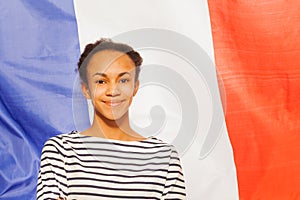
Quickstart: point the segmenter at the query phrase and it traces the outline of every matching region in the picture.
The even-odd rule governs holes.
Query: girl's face
[[[136,93],[138,89],[138,81],[135,81],[135,65],[129,56],[123,53],[115,51],[109,50],[104,50],[106,51],[101,51],[93,55],[88,64],[87,69],[87,85],[83,83],[82,88],[85,97],[92,100],[94,107],[95,113],[97,116],[111,120],[117,120],[128,114],[128,110],[131,103],[133,97]]]

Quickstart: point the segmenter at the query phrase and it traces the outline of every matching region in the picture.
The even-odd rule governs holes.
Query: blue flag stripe
[[[80,52],[76,19],[72,0],[45,0],[39,1],[25,0],[0,1],[1,18],[0,23],[0,60],[1,64],[0,71],[0,154],[1,159],[0,166],[0,199],[35,199],[37,178],[39,167],[40,152],[45,141],[50,137],[63,132],[67,132],[76,128],[73,118],[72,102],[73,94],[73,86],[77,76],[75,69]]]

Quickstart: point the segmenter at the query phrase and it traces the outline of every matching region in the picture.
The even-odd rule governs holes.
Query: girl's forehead
[[[89,65],[95,62],[97,63],[101,63],[105,64],[108,63],[112,63],[116,61],[117,60],[122,57],[127,56],[125,53],[112,50],[104,50],[96,53],[92,56],[89,62]]]
[[[103,73],[107,73],[111,72],[118,73],[118,71],[132,71],[135,69],[135,65],[131,58],[126,54],[122,52],[115,51],[109,50],[104,50],[106,51],[101,51],[94,54],[91,58],[87,68],[88,72],[92,73],[99,72]]]

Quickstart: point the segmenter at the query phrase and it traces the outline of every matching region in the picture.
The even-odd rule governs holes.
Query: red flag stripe
[[[209,6],[217,70],[224,83],[226,98],[226,121],[231,142],[233,147],[238,179],[240,199],[293,199],[300,198],[300,91],[300,1],[271,1],[266,0],[254,1],[224,1],[208,0]]]

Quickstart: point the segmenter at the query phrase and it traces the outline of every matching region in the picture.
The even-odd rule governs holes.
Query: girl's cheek
[[[121,91],[122,91],[123,95],[128,96],[132,96],[134,91],[134,86],[132,85],[126,85],[128,86],[124,86],[120,87]]]
[[[104,87],[99,87],[97,84],[96,87],[94,87],[92,91],[92,95],[94,98],[98,96],[100,96],[104,93],[105,89]]]

